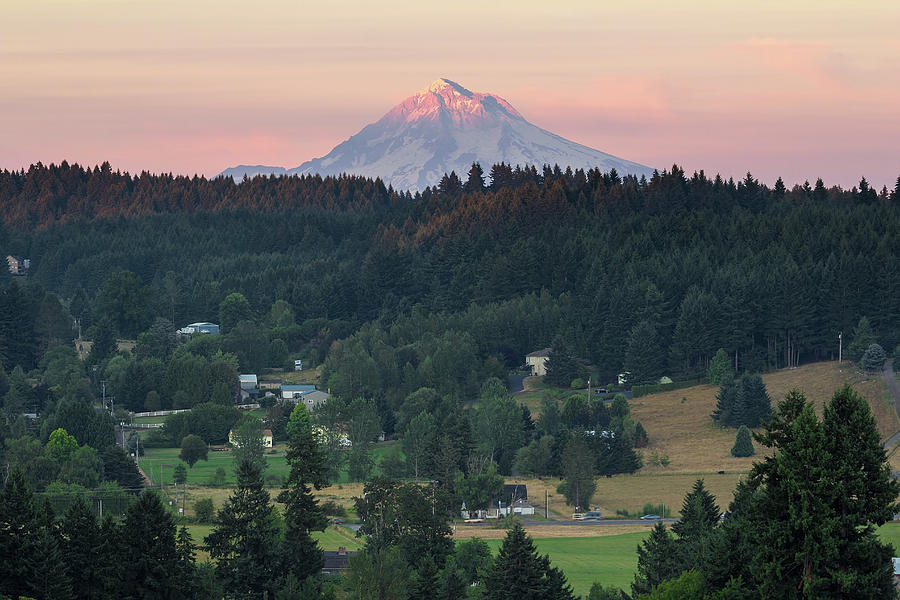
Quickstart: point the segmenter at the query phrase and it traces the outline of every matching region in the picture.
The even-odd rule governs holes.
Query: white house
[[[526,355],[526,365],[531,366],[531,376],[542,376],[546,375],[546,363],[552,348],[545,348]]]

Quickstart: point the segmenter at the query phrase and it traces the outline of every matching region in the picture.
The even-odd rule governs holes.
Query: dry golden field
[[[708,384],[690,388],[641,397],[632,402],[632,416],[643,424],[650,438],[650,445],[644,452],[645,462],[654,450],[660,455],[668,455],[671,464],[667,467],[645,466],[641,474],[666,473],[715,473],[721,470],[728,472],[747,472],[757,457],[735,458],[729,454],[735,438],[735,430],[720,428],[712,422],[710,415],[715,408],[717,388]],[[884,440],[900,429],[900,420],[893,408],[886,387],[880,377],[866,378],[845,364],[841,370],[835,362],[823,362],[792,369],[777,371],[763,376],[768,391],[773,400],[773,409],[789,390],[796,388],[802,391],[815,406],[820,415],[823,405],[842,384],[848,382],[867,399]]]

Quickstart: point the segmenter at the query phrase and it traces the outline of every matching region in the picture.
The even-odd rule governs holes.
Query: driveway
[[[900,386],[897,381],[894,372],[891,358],[885,362],[883,369],[883,377],[890,393],[896,412],[900,417]],[[900,432],[897,432],[884,443],[884,448],[886,449],[896,444],[900,441]]]
[[[510,394],[517,394],[524,391],[524,380],[526,376],[524,375],[512,374],[508,376],[508,386]]]

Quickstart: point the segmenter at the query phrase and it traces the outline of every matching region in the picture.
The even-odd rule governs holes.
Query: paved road
[[[900,388],[896,379],[892,365],[892,360],[887,360],[884,365],[883,372],[883,377],[891,395],[896,412],[900,417]],[[900,441],[900,432],[897,432],[884,443],[884,448],[886,449],[896,444]]]
[[[655,520],[643,520],[637,519],[631,520],[609,519],[605,519],[597,521],[578,521],[572,520],[566,521],[521,519],[520,522],[525,526],[530,527],[553,526],[610,526],[633,525],[655,525],[657,521],[669,524],[678,522],[678,519],[670,518]],[[481,523],[468,523],[459,527],[486,528],[492,528],[497,523],[493,520],[489,520]],[[361,525],[357,524],[344,524],[343,527],[354,532],[358,531]]]
[[[516,394],[524,391],[524,383],[525,375],[514,375],[512,374],[508,376],[508,386],[510,394]]]

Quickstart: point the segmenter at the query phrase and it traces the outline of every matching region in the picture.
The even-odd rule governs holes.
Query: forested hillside
[[[767,188],[749,175],[738,183],[696,174],[688,178],[677,166],[643,181],[610,173],[492,167],[489,186],[478,166],[462,179],[447,175],[438,187],[413,196],[386,190],[380,182],[354,178],[256,178],[236,185],[231,180],[119,174],[104,165],[91,170],[65,164],[0,174],[0,206],[6,226],[0,233],[0,251],[32,259],[30,280],[76,304],[88,326],[91,318],[85,308],[120,269],[136,274],[136,321],[119,335],[135,336],[160,315],[176,324],[216,319],[219,305],[230,292],[242,292],[259,318],[279,299],[286,301],[306,334],[288,342],[292,352],[324,331],[328,339],[342,337],[368,322],[370,333],[347,342],[379,367],[383,387],[402,387],[404,365],[417,369],[423,352],[396,354],[425,335],[460,335],[470,361],[460,372],[481,370],[491,356],[510,366],[521,363],[526,352],[558,342],[608,376],[639,367],[641,379],[691,376],[702,370],[718,347],[726,349],[740,371],[756,371],[836,356],[838,332],[848,336],[862,316],[867,316],[881,345],[890,349],[900,340],[900,209],[900,189],[878,193],[864,181],[849,191],[817,185]],[[390,349],[386,359],[373,340]],[[328,343],[319,344],[320,361]]]

